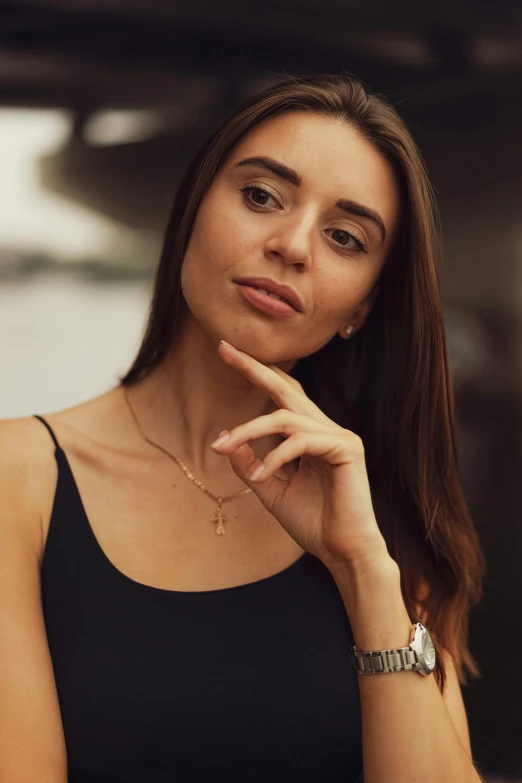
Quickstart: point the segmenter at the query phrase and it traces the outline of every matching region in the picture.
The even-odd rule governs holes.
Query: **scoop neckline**
[[[84,523],[86,524],[88,533],[96,549],[112,572],[119,578],[146,591],[175,596],[204,596],[217,595],[250,588],[260,587],[275,579],[282,578],[294,569],[308,560],[312,555],[306,550],[290,565],[275,573],[254,581],[226,587],[199,591],[185,591],[159,587],[141,582],[129,576],[119,569],[108,556],[99,541],[89,520],[78,485],[66,454],[59,445],[56,450],[62,454],[71,478],[73,487],[77,497]]]

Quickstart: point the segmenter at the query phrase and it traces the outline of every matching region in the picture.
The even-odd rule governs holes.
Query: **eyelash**
[[[245,201],[248,205],[257,207],[263,209],[263,205],[257,205],[249,199],[247,197],[247,193],[253,191],[259,191],[274,199],[275,198],[270,192],[259,186],[245,186],[239,189],[239,190],[243,195]],[[357,249],[348,249],[344,251],[350,254],[362,252],[363,253],[368,253],[367,245],[351,233],[344,229],[334,229],[332,230],[340,231],[346,234],[357,243]],[[343,246],[336,243],[341,249]]]

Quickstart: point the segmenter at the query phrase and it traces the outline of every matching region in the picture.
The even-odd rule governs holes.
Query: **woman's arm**
[[[33,490],[38,481],[38,468],[23,456],[20,443],[21,427],[16,421],[0,422],[0,780],[5,783],[67,783],[65,744],[58,700],[41,605],[40,580],[40,559],[42,551],[42,535],[41,516]]]
[[[447,686],[443,699],[433,675],[422,677],[415,670],[375,675],[359,674],[363,745],[364,783],[407,783],[415,781],[426,783],[478,783],[482,780],[472,761],[466,716],[455,668],[447,657]],[[403,647],[409,645],[412,626],[401,594],[399,566],[392,560],[379,561],[330,567],[348,614],[357,648],[368,651]]]

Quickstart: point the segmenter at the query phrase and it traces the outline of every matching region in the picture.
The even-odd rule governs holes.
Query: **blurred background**
[[[490,781],[522,780],[522,679],[521,652],[522,566],[522,404],[522,5],[509,0],[423,3],[347,0],[266,0],[262,3],[201,0],[83,0],[28,2],[0,2],[0,418],[10,418],[66,408],[108,390],[128,366],[140,341],[165,221],[179,178],[194,152],[216,126],[243,99],[288,75],[347,69],[363,79],[372,92],[385,93],[407,121],[424,154],[441,209],[443,234],[442,286],[457,409],[460,462],[466,495],[488,560],[485,597],[471,617],[471,643],[483,676],[463,689],[475,759]]]

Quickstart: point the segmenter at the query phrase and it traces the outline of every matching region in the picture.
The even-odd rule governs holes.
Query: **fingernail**
[[[211,444],[210,444],[212,448],[214,448],[218,446],[227,441],[230,437],[230,433],[228,433],[225,429],[216,440]]]
[[[226,341],[224,340],[220,340],[219,342],[220,346],[222,344],[233,349],[234,350],[236,350],[235,347]]]
[[[253,472],[250,476],[250,480],[257,480],[263,473],[266,467],[262,464],[260,464]]]

